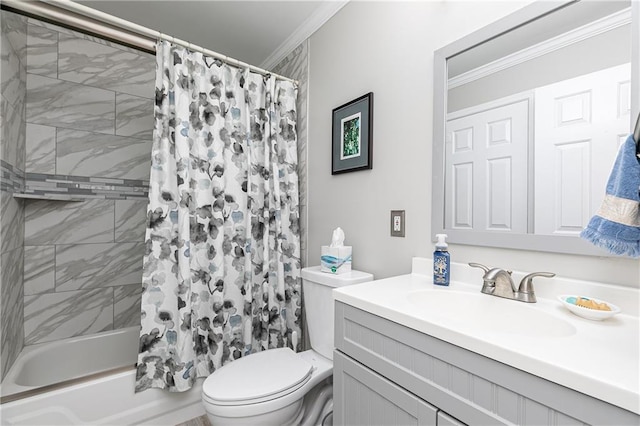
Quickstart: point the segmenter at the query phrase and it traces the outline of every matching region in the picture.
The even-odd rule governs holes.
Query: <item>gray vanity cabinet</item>
[[[640,415],[549,381],[343,303],[336,301],[334,368],[334,422],[338,425],[403,425],[407,424],[448,426],[516,424],[521,425],[640,425]]]
[[[464,424],[453,418],[445,413],[441,411],[440,410],[437,414],[437,425],[440,426],[465,426]]]

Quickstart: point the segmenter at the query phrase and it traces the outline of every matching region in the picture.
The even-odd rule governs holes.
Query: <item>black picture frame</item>
[[[332,110],[332,175],[361,170],[372,169],[373,97],[373,91],[362,96]]]

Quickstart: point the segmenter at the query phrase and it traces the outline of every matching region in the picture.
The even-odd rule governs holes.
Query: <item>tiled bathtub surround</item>
[[[104,287],[109,287],[140,283],[142,278],[141,262],[144,251],[144,242],[134,243],[82,244],[74,245],[56,245],[55,280],[57,291],[66,291]]]
[[[33,173],[56,174],[56,127],[40,125],[29,122],[26,126],[26,150],[29,154],[25,160],[25,168]]]
[[[153,100],[137,96],[129,95],[122,93],[116,93],[116,110],[115,114],[116,118],[116,127],[115,134],[119,136],[124,136],[148,140],[152,140],[152,126],[150,128],[149,111],[153,111]]]
[[[24,118],[25,114],[26,82],[26,20],[19,15],[3,11],[0,20],[0,84],[1,90],[0,102],[1,118],[0,134],[2,141],[0,148],[0,160],[1,160],[17,169],[24,170],[25,145],[24,147],[25,127]]]
[[[90,334],[113,329],[113,290],[109,288],[86,291],[76,291],[44,294],[24,297],[25,335],[25,345],[57,340],[72,336]],[[73,321],[68,320],[71,316]]]
[[[149,88],[153,88],[153,83],[155,79],[155,61],[152,56],[114,46],[97,43],[93,40],[73,34],[60,33],[58,37],[58,78],[62,80],[80,83],[86,86],[98,87],[112,91],[145,97],[150,97]]]
[[[58,129],[56,141],[56,173],[66,175],[93,176],[134,179],[148,179],[150,166],[150,140],[131,138],[113,135],[107,135],[68,129]],[[94,161],[97,157],[101,161]]]
[[[121,286],[113,287],[114,295],[114,319],[113,328],[116,329],[134,326],[139,326],[141,313],[140,300],[142,291],[142,287],[139,285],[130,285],[126,286]]]
[[[300,254],[301,262],[303,267],[309,264],[307,257],[307,182],[307,145],[308,133],[307,122],[308,86],[309,40],[305,40],[274,68],[274,72],[294,79],[298,81],[298,95],[296,103],[296,109],[298,114],[297,121],[297,144],[298,166],[299,192],[299,203],[300,249]],[[303,347],[310,348],[306,333],[302,335]],[[303,311],[303,323],[306,322],[305,311]]]
[[[23,299],[22,264],[24,252],[23,247],[19,247],[0,254],[0,276],[1,284],[0,299],[2,314],[1,335],[2,339],[0,359],[2,366],[2,377],[4,377],[22,349],[24,344],[23,325],[23,316],[24,308]]]
[[[24,218],[23,201],[12,198],[13,191],[22,191],[24,184],[25,141],[26,54],[27,24],[26,19],[10,12],[0,11],[0,79],[1,83],[0,100],[0,285],[0,380],[4,377],[23,347],[24,336],[23,325],[23,270],[22,265],[24,253],[23,240]]]
[[[109,200],[97,199],[80,202],[55,202],[40,200],[30,200],[26,202],[25,215],[25,284],[25,344],[31,344],[138,324],[140,317],[139,303],[147,200]],[[98,301],[107,303],[99,306]]]
[[[139,324],[142,264],[153,119],[155,58],[151,55],[29,18],[27,27],[26,128],[25,193],[31,195],[68,195],[85,200],[80,202],[24,200],[24,344],[33,344]]]
[[[25,97],[17,98],[14,105],[5,96],[0,96],[0,113],[2,117],[0,128],[1,139],[5,141],[0,148],[0,158],[7,163],[21,170],[24,170],[25,156],[25,151],[24,142],[26,130],[25,121]],[[7,48],[7,42],[3,47]],[[2,70],[3,75],[6,70]]]
[[[32,123],[105,133],[112,133],[115,125],[115,92],[32,74],[27,74],[27,95],[26,116],[27,122]]]
[[[29,25],[27,32],[27,54],[29,58],[26,69],[28,73],[54,78],[57,78],[58,70],[58,54],[57,50],[58,38],[58,31],[34,25]]]
[[[55,291],[55,246],[28,246],[25,248],[24,263],[24,295],[28,296],[43,293],[47,293]]]
[[[120,286],[72,291],[44,293],[35,295],[25,296],[24,300],[25,334],[25,345],[57,340],[72,336],[85,335],[120,328],[138,325],[140,321],[140,300],[141,286],[137,285]]]
[[[24,316],[25,344],[32,344],[139,324],[142,263],[144,242],[132,243],[78,244],[57,244],[25,247],[24,263],[27,274],[25,278],[25,312]]]
[[[25,245],[67,244],[80,243],[101,243],[113,241],[114,219],[114,212],[113,201],[103,200],[95,200],[80,202],[67,202],[35,200],[26,202],[25,213]]]
[[[22,247],[24,238],[24,203],[20,200],[14,199],[11,192],[3,191],[0,194],[0,200],[2,204],[0,212],[0,253],[4,253],[11,250]]]
[[[297,144],[299,187],[300,223],[301,253],[302,267],[308,265],[307,257],[307,136],[308,132],[307,125],[308,80],[309,40],[306,40],[276,66],[273,71],[277,73],[294,79],[298,81],[297,113],[298,113],[297,124],[298,139]]]
[[[114,242],[133,242],[145,240],[146,224],[146,212],[147,202],[145,195],[145,200],[120,200],[115,202],[114,238]]]
[[[25,193],[39,195],[64,193],[81,195],[91,198],[117,199],[146,197],[147,193],[153,120],[153,86],[155,63],[154,56],[29,18],[27,51],[26,144],[28,154],[25,161],[26,181]]]

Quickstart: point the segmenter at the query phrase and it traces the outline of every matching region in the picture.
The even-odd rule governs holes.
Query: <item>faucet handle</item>
[[[539,276],[548,278],[552,278],[556,275],[555,273],[545,272],[535,272],[527,275],[521,280],[518,290],[519,293],[525,293],[532,294],[534,293],[533,284],[533,278]]]
[[[468,263],[469,266],[474,267],[481,268],[485,273],[489,272],[490,268],[484,265],[477,263],[475,263],[471,262],[473,263]]]

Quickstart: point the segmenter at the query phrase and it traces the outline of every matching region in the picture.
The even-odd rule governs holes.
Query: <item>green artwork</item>
[[[343,122],[343,135],[342,158],[357,156],[360,154],[360,117],[359,115]]]

